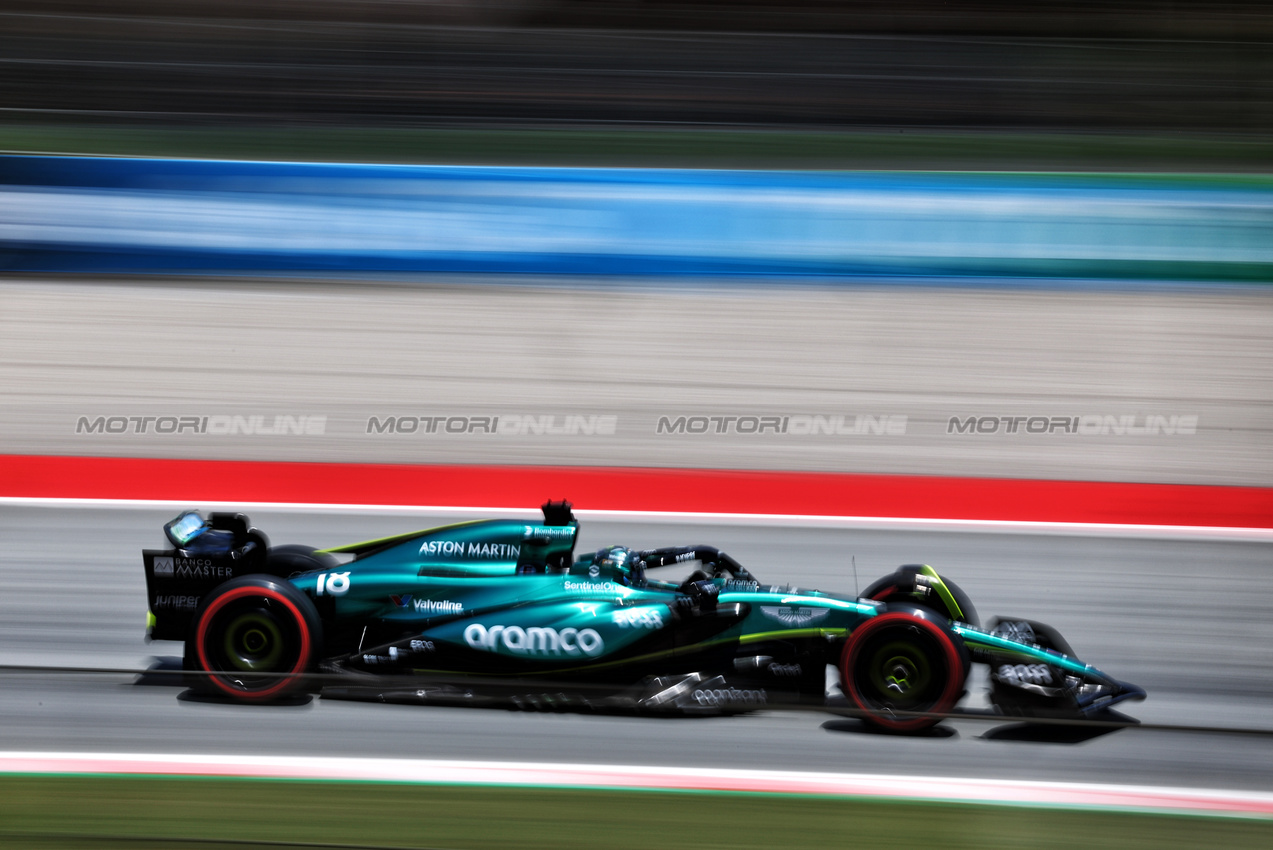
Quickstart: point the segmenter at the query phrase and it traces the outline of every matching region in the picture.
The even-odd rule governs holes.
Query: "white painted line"
[[[892,517],[835,516],[758,513],[596,510],[576,509],[578,517],[612,521],[685,523],[690,524],[743,524],[782,527],[822,527],[876,530],[938,531],[1013,534],[1273,542],[1273,528],[992,520]],[[539,510],[523,507],[488,507],[417,505],[386,505],[229,501],[55,498],[51,497],[0,497],[0,505],[17,507],[157,509],[176,510],[190,509],[292,512],[417,516],[534,518],[541,515]]]
[[[912,776],[753,770],[478,761],[316,757],[30,752],[0,752],[0,775],[143,775],[320,780],[571,788],[700,791],[818,795],[931,801],[1169,812],[1273,819],[1273,793],[1127,785]]]

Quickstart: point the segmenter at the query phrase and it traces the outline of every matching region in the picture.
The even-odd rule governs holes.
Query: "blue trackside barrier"
[[[1251,177],[947,173],[802,172],[413,166],[20,156],[0,156],[0,270],[74,272],[283,273],[452,272],[607,275],[879,275],[1273,281],[1273,179]]]

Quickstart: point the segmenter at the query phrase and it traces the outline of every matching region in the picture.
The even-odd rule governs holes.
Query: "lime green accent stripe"
[[[940,576],[931,566],[922,565],[920,573],[930,578],[932,587],[949,611],[955,615],[955,619],[964,619],[965,615]]]
[[[727,642],[734,639],[722,639],[696,644],[692,647],[677,647],[618,660],[585,665],[534,671],[527,671],[508,674],[480,674],[486,678],[514,678],[526,676],[538,676],[567,674],[582,671],[600,670],[659,658],[673,657],[695,651],[699,648]],[[413,668],[413,673],[422,674],[468,675],[458,671],[439,669]]]
[[[849,630],[845,628],[805,628],[801,629],[780,630],[744,635],[739,640],[740,645],[774,639],[817,637],[839,637],[847,634]]]
[[[424,535],[465,527],[487,521],[485,520],[471,520],[462,522],[370,540],[322,550],[318,550],[317,554],[342,554],[355,553],[364,550],[404,541]]]
[[[673,648],[617,660],[592,664],[513,674],[510,676],[530,676],[553,675],[610,668],[662,658],[693,654],[704,648],[731,643],[746,644],[771,639],[819,637],[820,636],[839,637],[848,633],[847,629],[808,628],[804,629],[781,630],[734,637],[730,636],[702,642],[690,646]],[[444,674],[454,675],[456,671],[416,668],[412,671],[417,674]],[[483,677],[490,677],[488,673]]]

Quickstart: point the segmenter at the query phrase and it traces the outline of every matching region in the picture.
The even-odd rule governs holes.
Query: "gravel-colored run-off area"
[[[509,463],[742,468],[1257,485],[1273,484],[1273,297],[1258,287],[1101,291],[1047,288],[808,285],[778,281],[728,286],[705,280],[648,286],[593,280],[438,279],[382,282],[12,279],[0,282],[0,450],[9,453],[422,463]]]

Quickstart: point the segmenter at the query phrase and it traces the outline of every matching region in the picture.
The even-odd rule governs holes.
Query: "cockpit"
[[[625,547],[617,546],[608,546],[598,550],[594,553],[580,557],[569,569],[570,574],[584,575],[597,580],[612,581],[625,587],[640,586],[645,584],[644,563],[636,552]]]

